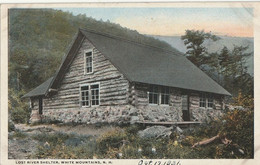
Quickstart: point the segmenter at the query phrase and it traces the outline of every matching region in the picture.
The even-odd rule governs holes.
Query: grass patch
[[[29,136],[25,133],[18,131],[13,131],[15,132],[11,135],[9,135],[9,139],[15,139],[13,138],[19,139],[23,139]]]

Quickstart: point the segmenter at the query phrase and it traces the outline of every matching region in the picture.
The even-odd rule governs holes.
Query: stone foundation
[[[34,121],[38,121],[42,119],[42,121],[56,121],[64,123],[85,123],[89,124],[102,123],[132,123],[146,121],[158,122],[161,121],[182,121],[182,111],[173,107],[169,106],[141,106],[137,108],[133,106],[129,105],[122,106],[117,106],[101,107],[103,106],[88,108],[83,108],[68,110],[61,110],[43,111],[42,118],[38,115],[36,120],[35,114],[38,112],[32,112],[32,117],[34,117]]]
[[[223,111],[221,110],[210,109],[200,108],[196,108],[198,109],[193,109],[191,112],[191,118],[192,116],[191,120],[194,121],[208,122],[212,120],[220,118],[223,114]]]
[[[30,118],[31,123],[34,123],[42,121],[45,122],[50,122],[75,123],[85,123],[89,124],[104,123],[118,123],[116,124],[125,123],[133,123],[146,121],[153,122],[179,122],[183,121],[182,114],[182,109],[181,97],[171,96],[171,102],[170,106],[162,105],[137,105],[139,106],[127,105],[101,106],[86,108],[81,107],[77,108],[67,108],[51,109],[43,107],[43,115],[40,115],[36,105],[32,110],[31,119]],[[199,107],[199,100],[198,96],[190,96],[190,120],[195,121],[206,122],[218,118],[222,116],[223,112],[220,108],[216,109],[208,109]],[[35,104],[39,103],[35,100]],[[216,105],[219,103],[215,101]]]
[[[158,122],[177,122],[183,121],[182,116],[182,110],[179,108],[175,108],[171,106],[140,106],[136,107],[129,105],[123,106],[113,106],[105,107],[83,108],[67,110],[60,110],[44,111],[42,116],[38,114],[38,111],[34,110],[32,112],[30,121],[33,123],[43,121],[50,122],[56,121],[64,123],[85,123],[89,124],[104,123],[118,123],[116,124],[125,123],[133,123],[145,121]],[[221,110],[207,109],[200,108],[196,108],[191,111],[191,121],[198,121],[205,122],[221,117],[223,113]]]
[[[42,117],[41,116],[38,112],[38,110],[32,110],[30,118],[30,123],[36,123],[41,122]]]

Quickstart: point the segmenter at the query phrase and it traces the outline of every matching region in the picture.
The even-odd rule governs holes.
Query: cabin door
[[[190,121],[190,117],[189,106],[189,95],[182,95],[182,110],[183,116],[182,117],[184,121]]]

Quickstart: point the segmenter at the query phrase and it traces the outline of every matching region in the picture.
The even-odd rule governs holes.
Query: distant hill
[[[27,91],[39,85],[53,75],[60,65],[62,58],[68,49],[69,45],[72,41],[79,28],[87,29],[110,34],[111,35],[119,36],[126,39],[140,43],[162,48],[176,52],[178,51],[165,42],[163,42],[150,36],[143,35],[138,32],[137,31],[122,27],[118,24],[113,23],[109,21],[96,20],[83,14],[75,16],[71,13],[59,10],[47,9],[10,9],[9,12],[9,79],[9,86],[17,90],[24,89]]]
[[[253,52],[254,50],[254,40],[253,38],[245,37],[233,37],[223,36],[219,36],[221,39],[215,42],[207,40],[204,45],[209,49],[207,50],[211,53],[213,52],[220,51],[225,45],[228,49],[232,50],[234,47],[234,45],[241,46],[241,45],[245,46],[248,45],[249,47],[248,52]],[[164,41],[171,45],[173,47],[177,49],[181,52],[184,53],[186,52],[186,48],[180,36],[153,36],[153,37],[162,41]],[[248,72],[252,75],[253,75],[254,71],[254,67],[253,56],[252,56],[247,59]]]

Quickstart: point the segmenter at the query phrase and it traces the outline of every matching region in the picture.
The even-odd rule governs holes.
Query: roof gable
[[[45,90],[44,96],[48,94],[48,89],[52,88],[56,89],[61,81],[74,58],[80,46],[82,41],[86,38],[92,43],[94,47],[100,51],[129,81],[159,85],[167,86],[198,91],[220,94],[227,95],[232,95],[192,63],[181,53],[178,51],[169,51],[160,48],[142,44],[106,34],[80,29],[62,62],[54,77],[47,80],[44,86],[46,88],[37,94],[40,95]],[[38,86],[37,88],[25,95],[27,97],[35,96]],[[34,94],[29,96],[32,91]]]

